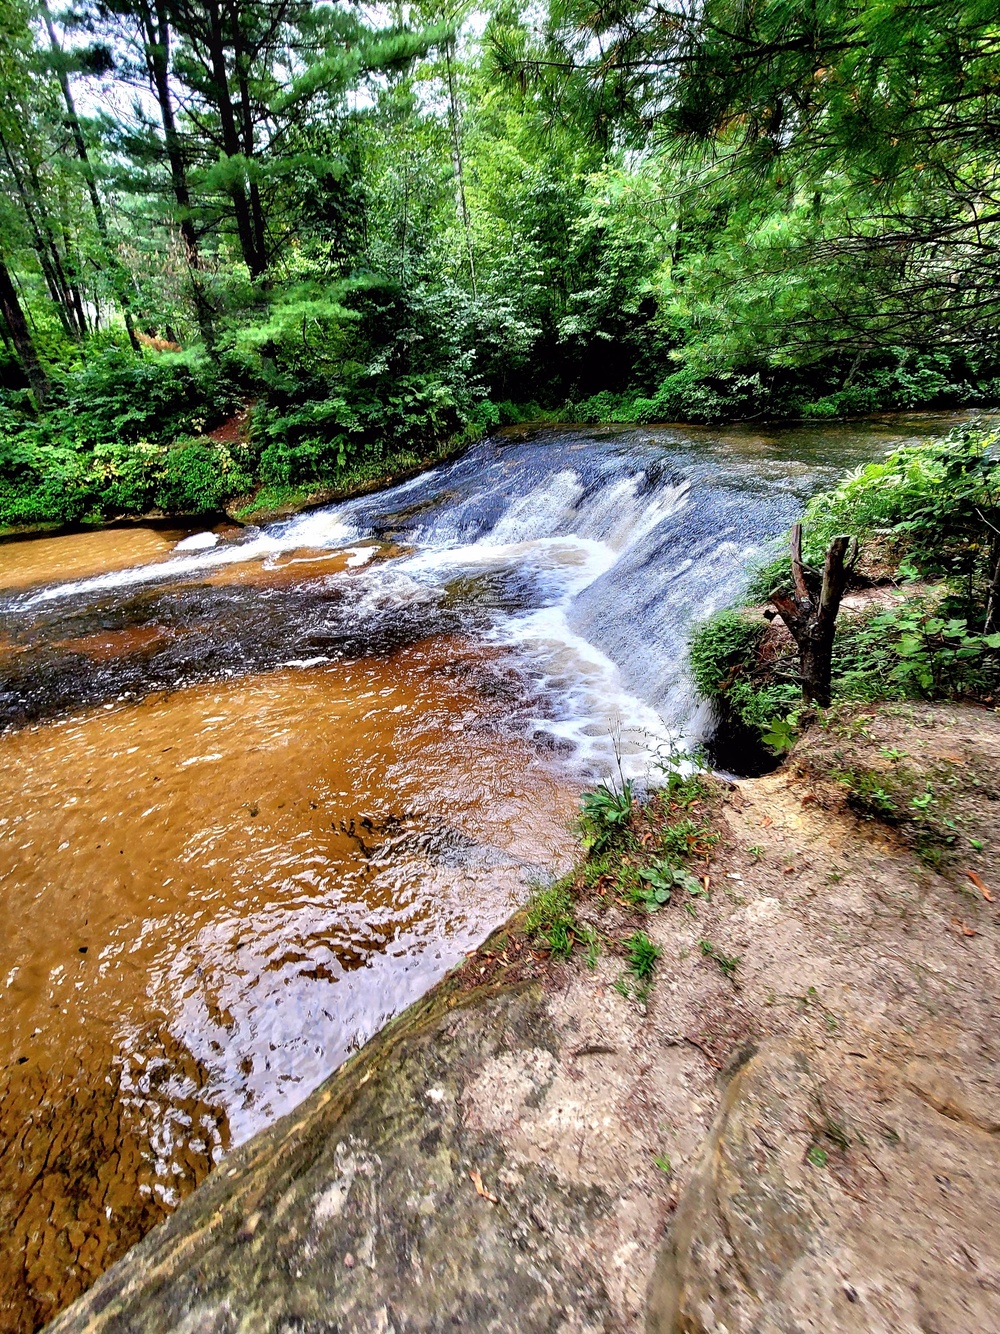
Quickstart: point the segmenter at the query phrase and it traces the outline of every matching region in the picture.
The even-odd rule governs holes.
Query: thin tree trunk
[[[123,267],[113,248],[104,210],[73,98],[68,76],[62,63],[62,50],[45,0],[41,0],[41,10],[52,50],[56,58],[59,80],[67,112],[67,124],[71,132],[77,153],[82,165],[99,234],[121,306],[127,332],[133,349],[138,353],[140,345],[136,336],[129,295],[127,289],[127,278],[123,271]]]
[[[449,123],[451,135],[453,166],[455,173],[459,212],[463,227],[470,272],[471,287],[473,298],[477,298],[477,281],[469,213],[465,186],[464,167],[461,143],[461,121],[455,76],[452,61],[452,50],[453,44],[450,40],[445,47],[446,68],[449,96]]]
[[[36,355],[34,344],[13,279],[4,261],[0,258],[0,310],[38,406],[43,406],[48,394],[48,381]]]
[[[31,232],[33,243],[52,301],[55,306],[65,333],[73,339],[78,336],[72,302],[52,236],[44,222],[40,223],[28,192],[24,178],[5,138],[0,133],[0,146],[17,189],[21,204]]]
[[[255,138],[246,66],[246,58],[239,29],[238,8],[234,20],[234,61],[240,98],[241,133],[244,156],[249,163],[255,155]],[[255,249],[262,266],[266,268],[267,250],[264,214],[257,182],[251,177],[249,181],[249,199]]]
[[[64,261],[67,271],[67,282],[77,316],[77,321],[82,332],[86,334],[88,325],[81,288],[83,277],[79,260],[74,254],[71,239],[64,223],[62,224]]]
[[[992,545],[990,559],[993,566],[993,571],[987,604],[984,633],[991,634],[1000,629],[1000,539],[995,539]]]
[[[81,338],[87,337],[88,323],[81,293],[82,271],[78,258],[74,255],[72,241],[66,226],[67,204],[64,183],[59,186],[59,216],[54,222],[46,206],[46,193],[39,178],[36,165],[28,158],[27,165],[34,194],[39,203],[47,234],[51,240],[52,251],[66,286],[66,290],[75,313]],[[61,231],[62,241],[61,252],[57,231]]]
[[[158,101],[172,186],[179,213],[179,223],[190,273],[197,320],[205,344],[210,349],[214,346],[215,338],[212,312],[201,278],[201,257],[192,215],[190,195],[180,138],[177,130],[169,82],[170,56],[170,28],[164,0],[155,0],[155,11],[146,5],[142,17],[149,75]]]

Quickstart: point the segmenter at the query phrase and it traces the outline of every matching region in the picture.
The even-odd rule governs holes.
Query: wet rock
[[[539,989],[530,987],[458,1010],[447,987],[395,1025],[338,1074],[296,1114],[236,1154],[210,1179],[191,1211],[185,1208],[141,1244],[128,1271],[119,1267],[52,1327],[147,1330],[446,1330],[454,1327],[611,1330],[619,1326],[604,1274],[587,1259],[587,1238],[612,1218],[617,1192],[612,1184],[568,1179],[554,1163],[514,1156],[499,1132],[541,1097],[555,1076],[555,1035]],[[488,1089],[505,1097],[484,1117],[466,1107],[482,1101],[481,1077],[489,1070]],[[530,1065],[518,1075],[508,1051],[530,1039]]]

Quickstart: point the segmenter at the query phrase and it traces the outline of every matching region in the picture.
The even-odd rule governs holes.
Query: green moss
[[[722,696],[729,691],[735,678],[744,672],[755,658],[767,628],[764,620],[753,620],[740,611],[726,610],[718,613],[700,625],[692,637],[689,653],[691,669],[696,684],[703,695],[710,698]]]

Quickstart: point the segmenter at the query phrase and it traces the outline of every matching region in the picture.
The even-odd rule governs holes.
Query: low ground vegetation
[[[719,837],[712,823],[722,793],[718,784],[707,772],[668,771],[662,785],[641,796],[627,779],[616,785],[603,784],[583,797],[578,826],[584,856],[571,871],[552,885],[537,888],[523,916],[523,931],[534,949],[545,957],[570,958],[578,948],[592,968],[600,955],[618,956],[623,965],[614,987],[624,997],[644,1004],[648,999],[661,950],[649,937],[646,925],[653,914],[682,912],[687,919],[697,919],[699,901],[708,900],[711,893],[711,859]]]

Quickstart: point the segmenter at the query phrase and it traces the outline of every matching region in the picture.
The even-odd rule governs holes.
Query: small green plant
[[[701,774],[697,773],[682,774],[675,772],[668,776],[665,789],[669,801],[678,806],[688,808],[696,802],[703,799],[707,794],[708,790]]]
[[[663,952],[653,942],[647,934],[641,931],[637,931],[625,941],[629,969],[640,982],[651,978],[657,961]]]
[[[760,860],[765,854],[765,848],[761,845],[754,845],[748,848],[748,854],[756,861]]]
[[[647,888],[635,891],[633,896],[635,900],[645,906],[649,912],[654,912],[670,900],[674,889],[686,890],[691,896],[705,896],[706,892],[700,882],[692,875],[683,869],[662,861],[639,871],[639,875],[647,884]]]
[[[640,877],[647,882],[647,888],[636,891],[635,898],[652,913],[669,901],[672,896],[674,872],[654,866],[639,872]]]
[[[855,806],[868,814],[883,817],[895,817],[899,812],[892,794],[883,785],[886,780],[880,773],[863,769],[833,770],[832,777],[848,788]]]
[[[599,855],[626,832],[633,808],[634,793],[631,781],[626,779],[619,790],[602,783],[592,792],[585,794],[582,799],[579,826],[585,851]]]
[[[808,1150],[806,1156],[808,1162],[816,1167],[823,1168],[827,1165],[828,1159],[828,1155],[826,1151],[819,1146],[814,1144]]]
[[[596,968],[600,952],[600,938],[595,928],[587,926],[581,929],[580,937],[586,946],[585,962],[588,968],[592,970]]]
[[[654,1165],[668,1176],[673,1173],[673,1168],[669,1156],[664,1154],[654,1156]]]
[[[823,1133],[837,1148],[846,1153],[850,1146],[850,1137],[846,1127],[842,1122],[826,1117],[822,1128]]]
[[[665,856],[677,858],[686,858],[696,853],[704,853],[718,841],[718,836],[704,825],[686,817],[664,828],[661,834],[660,844]]]
[[[742,957],[737,955],[730,956],[721,952],[708,939],[701,939],[698,944],[702,955],[713,960],[727,978],[733,979]]]
[[[528,934],[540,938],[555,957],[568,957],[572,952],[574,942],[575,918],[567,881],[563,879],[550,886],[537,889],[529,903],[524,927]]]
[[[923,793],[912,797],[910,801],[910,806],[917,812],[918,816],[922,816],[927,813],[928,809],[936,800],[933,790],[928,787]]]
[[[793,712],[783,717],[773,717],[767,721],[762,730],[762,741],[774,753],[780,755],[786,754],[792,750],[798,735],[798,714]]]

